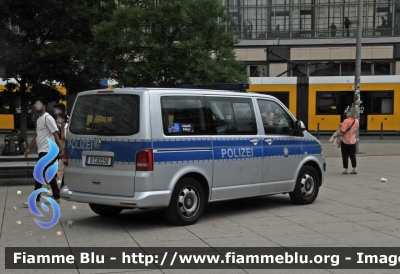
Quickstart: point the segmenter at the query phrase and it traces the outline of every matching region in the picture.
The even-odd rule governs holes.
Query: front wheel
[[[93,210],[92,211],[99,215],[104,216],[115,216],[119,214],[123,209],[123,208],[111,206],[97,204],[93,204],[89,203],[89,207]]]
[[[203,189],[198,181],[190,177],[186,177],[181,179],[176,185],[172,194],[169,206],[165,209],[165,213],[167,218],[172,224],[179,225],[191,225],[197,222],[204,210],[205,204],[205,197]]]
[[[310,204],[314,202],[318,195],[319,190],[320,180],[318,175],[315,169],[311,166],[303,166],[300,171],[297,179],[295,188],[293,192],[289,193],[291,199],[294,203],[303,205],[306,204]]]

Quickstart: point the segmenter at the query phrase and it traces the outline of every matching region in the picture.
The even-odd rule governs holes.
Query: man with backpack
[[[10,155],[8,156],[20,155],[24,153],[26,148],[26,144],[24,139],[20,134],[19,135],[18,130],[13,129],[15,130],[12,130],[11,134],[5,136],[4,143],[4,150],[2,151],[2,155]]]

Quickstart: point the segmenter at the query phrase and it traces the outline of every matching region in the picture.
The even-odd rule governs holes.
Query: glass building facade
[[[264,39],[287,38],[314,38],[355,37],[357,28],[357,6],[358,0],[220,0],[226,8],[227,14],[231,16],[232,20],[228,27],[228,31],[232,32],[237,39]],[[363,37],[392,36],[400,36],[400,0],[363,0]]]

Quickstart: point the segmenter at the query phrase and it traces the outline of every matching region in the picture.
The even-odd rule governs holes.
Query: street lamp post
[[[360,87],[361,65],[361,46],[362,34],[363,4],[363,0],[358,0],[357,23],[357,29],[356,48],[356,52],[355,75],[355,84],[354,101],[356,114],[356,118],[360,121]],[[359,153],[359,126],[356,131],[356,153]]]

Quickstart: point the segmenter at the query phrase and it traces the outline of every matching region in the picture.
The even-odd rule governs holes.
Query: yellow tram
[[[20,121],[21,105],[18,99],[14,101],[4,99],[1,95],[1,92],[5,90],[6,82],[0,78],[0,130],[7,130],[17,128],[19,128]],[[28,127],[34,128],[35,114],[31,105],[29,104],[27,117]],[[66,96],[66,89],[61,86],[57,86],[57,90]],[[52,109],[52,105],[56,102],[52,102],[49,106],[50,111]],[[65,104],[65,101],[59,101]]]
[[[333,131],[337,129],[339,124],[343,119],[345,113],[354,101],[354,77],[350,76],[333,76],[331,77],[284,77],[280,78],[274,77],[262,77],[250,78],[250,83],[249,92],[259,92],[273,95],[282,101],[296,117],[304,121],[309,131]],[[390,76],[361,76],[360,92],[361,97],[360,114],[360,131],[367,132],[379,131],[383,125],[383,131],[400,131],[400,76],[396,75]]]

